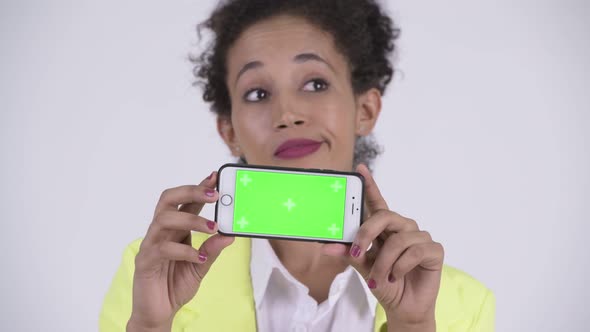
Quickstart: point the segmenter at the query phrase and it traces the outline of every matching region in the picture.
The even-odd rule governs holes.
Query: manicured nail
[[[203,253],[199,253],[198,257],[199,261],[204,262],[207,260],[207,255]]]
[[[350,252],[351,256],[355,257],[359,257],[361,250],[359,246],[355,244],[351,247],[351,248]]]
[[[206,223],[208,228],[211,230],[213,230],[215,227],[215,222],[211,221],[207,221]]]
[[[209,197],[213,197],[214,196],[214,192],[216,192],[212,189],[206,189],[205,191],[205,195]]]
[[[375,289],[377,286],[376,281],[373,279],[369,279],[367,282],[369,288],[371,289]]]
[[[213,171],[206,179],[206,180],[210,180],[212,177],[214,173]]]
[[[396,281],[395,277],[391,274],[388,276],[388,280],[390,283],[394,283]]]

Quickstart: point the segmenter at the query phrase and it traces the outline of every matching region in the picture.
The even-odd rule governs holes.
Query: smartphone
[[[225,235],[325,242],[352,243],[361,224],[363,212],[364,180],[361,174],[352,172],[342,172],[327,170],[258,166],[237,164],[225,164],[218,170],[217,185],[219,196],[215,209],[215,219],[218,224],[219,233]]]

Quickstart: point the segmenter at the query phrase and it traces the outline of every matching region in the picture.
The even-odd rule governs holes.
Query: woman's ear
[[[372,88],[357,97],[356,127],[355,128],[357,136],[367,136],[372,132],[374,128],[381,110],[381,94],[379,90],[375,88]]]
[[[238,157],[242,156],[242,152],[236,140],[235,130],[234,129],[230,117],[226,116],[217,116],[217,129],[219,134],[222,138],[230,150],[233,156]]]

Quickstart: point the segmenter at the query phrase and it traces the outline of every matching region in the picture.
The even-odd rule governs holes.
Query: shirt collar
[[[267,289],[269,282],[274,270],[280,272],[287,280],[296,285],[302,284],[290,274],[279,260],[267,239],[252,238],[251,245],[251,259],[250,268],[254,298],[258,309],[261,304]],[[348,279],[347,282],[351,282],[357,287],[361,287],[364,293],[369,309],[374,313],[378,301],[374,296],[368,287],[366,282],[359,272],[351,266],[348,266],[343,273],[343,278]],[[307,289],[304,285],[301,286]]]
[[[251,259],[250,268],[253,290],[254,298],[257,308],[259,308],[267,288],[273,269],[282,267],[282,265],[276,256],[267,239],[252,238],[251,245]]]
[[[375,311],[378,301],[375,297],[372,292],[369,288],[366,281],[361,275],[358,271],[351,266],[348,267],[354,272],[352,272],[358,282],[356,284],[360,284],[363,290],[369,307],[372,312],[376,312]]]

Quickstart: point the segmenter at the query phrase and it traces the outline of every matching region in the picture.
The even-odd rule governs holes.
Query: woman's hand
[[[216,234],[207,239],[197,251],[191,244],[191,231],[213,234],[216,232],[216,223],[198,215],[205,204],[214,202],[219,198],[215,188],[217,172],[213,173],[198,185],[189,185],[168,189],[163,192],[156,207],[154,217],[135,259],[135,270],[133,284],[133,305],[131,317],[127,327],[127,331],[170,331],[173,319],[178,310],[195,296],[202,280],[222,250],[233,242],[233,237],[226,237]]]
[[[324,246],[323,252],[330,255],[347,255],[352,266],[364,277],[375,296],[386,312],[389,331],[435,331],[435,304],[440,285],[444,254],[442,244],[433,241],[428,232],[420,231],[415,221],[397,214],[389,209],[368,169],[363,164],[356,169],[365,177],[366,206],[368,210],[368,217],[361,226],[352,245],[329,244]],[[372,248],[367,250],[372,242]]]

